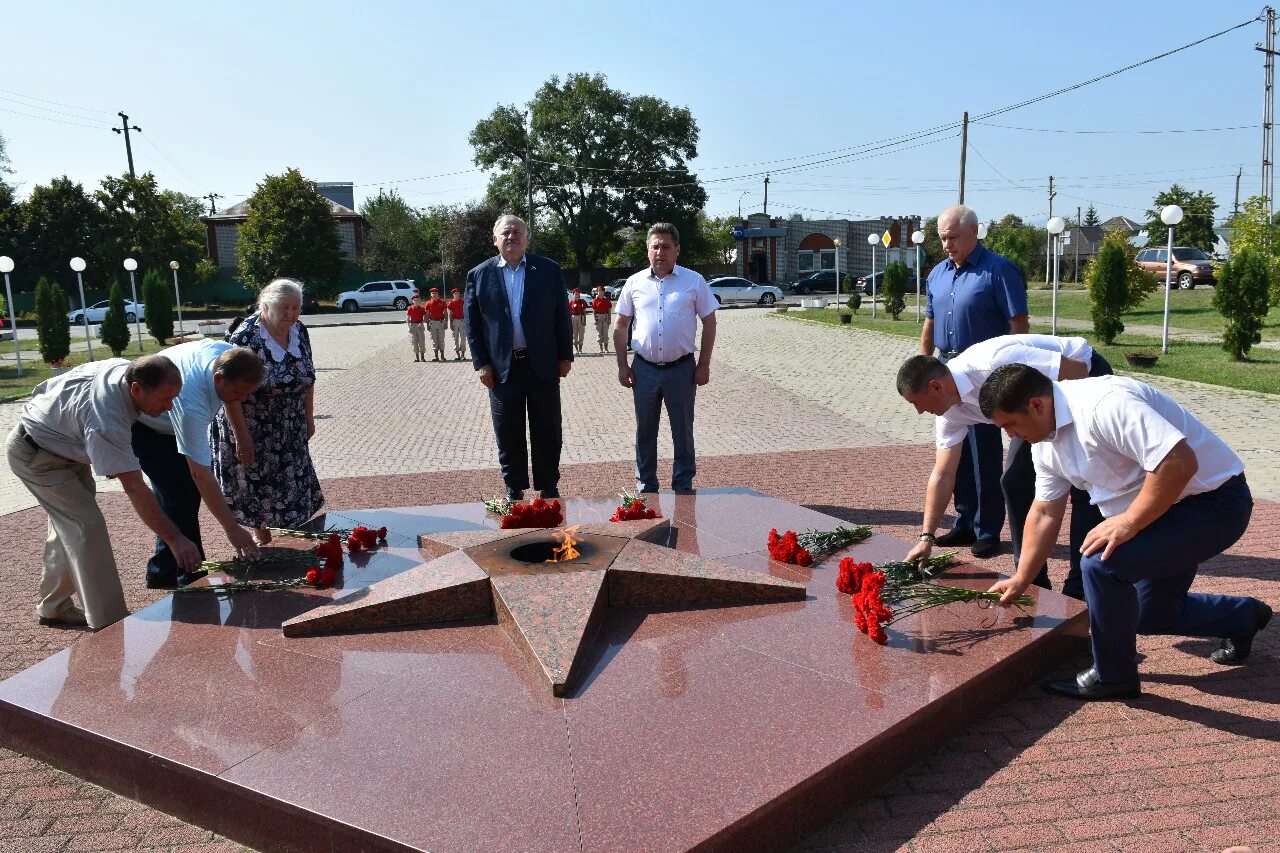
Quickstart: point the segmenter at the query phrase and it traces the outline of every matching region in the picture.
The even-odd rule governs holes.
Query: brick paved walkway
[[[804,851],[1065,850],[1219,850],[1233,843],[1253,843],[1258,850],[1280,850],[1280,631],[1272,629],[1256,644],[1252,666],[1225,670],[1206,661],[1207,643],[1161,638],[1143,638],[1145,698],[1131,703],[1081,706],[1032,689],[967,731],[802,844]],[[912,346],[902,338],[790,322],[755,311],[727,312],[722,322],[716,369],[699,402],[700,486],[742,484],[909,540],[919,521],[919,494],[931,459],[929,418],[919,418],[892,394],[891,375]],[[400,328],[369,326],[314,334],[323,369],[316,410],[323,415],[314,449],[332,508],[409,505],[473,499],[499,488],[483,395],[467,364],[412,364]],[[242,850],[219,838],[0,748],[0,851],[157,850],[186,852]],[[566,459],[562,491],[597,494],[629,483],[631,446],[629,400],[614,378],[612,357],[582,358],[565,387]],[[0,525],[10,556],[0,567],[0,678],[16,672],[75,642],[80,632],[38,627],[32,615],[44,519],[42,511],[0,502]],[[1180,383],[1170,389],[1244,452],[1256,496],[1280,497],[1273,451],[1280,406],[1271,398]],[[1262,499],[1244,541],[1204,567],[1198,589],[1280,598],[1280,504]],[[131,608],[159,598],[140,583],[149,538],[121,494],[108,492],[100,499],[111,526]],[[206,531],[212,557],[226,549],[215,527]],[[1061,546],[1052,567],[1056,581],[1065,573]],[[405,382],[410,371],[426,381]]]

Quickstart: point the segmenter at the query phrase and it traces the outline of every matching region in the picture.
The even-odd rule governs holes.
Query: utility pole
[[[129,117],[121,111],[117,113],[122,119],[122,128],[111,128],[118,134],[123,133],[126,144],[126,150],[128,161],[129,172],[132,178],[136,178],[130,140],[130,131],[141,132],[141,128],[136,126],[129,126]]]
[[[1261,181],[1261,194],[1265,197],[1268,219],[1270,223],[1273,212],[1274,178],[1273,170],[1274,160],[1274,72],[1276,13],[1274,7],[1268,6],[1264,10],[1265,15],[1266,37],[1265,45],[1256,44],[1255,49],[1263,52],[1265,57],[1262,170]]]
[[[534,219],[533,192],[531,164],[532,119],[531,110],[526,112],[528,123],[526,130],[526,162],[527,194],[527,211],[528,219],[527,226],[529,239],[528,244],[530,250],[533,246],[533,223]]]
[[[965,193],[965,177],[967,153],[967,138],[969,119],[967,111],[963,114],[960,168],[959,191],[958,203],[963,205]]]
[[[768,188],[770,180],[769,173],[766,173],[766,176],[764,180],[764,199],[762,212],[767,219]]]
[[[216,215],[215,200],[224,197],[221,195],[212,192],[201,197],[209,200],[210,208],[210,215]]]
[[[1047,283],[1050,279],[1050,266],[1053,256],[1052,235],[1047,235],[1047,242],[1046,265],[1045,280]],[[1053,188],[1054,184],[1054,176],[1049,176],[1048,202],[1049,206],[1049,218],[1053,218],[1053,201],[1056,194]]]
[[[1077,230],[1075,236],[1075,274],[1074,279],[1077,284],[1080,280],[1080,244],[1082,241],[1081,227],[1082,229],[1082,221],[1081,206],[1077,206]]]
[[[1235,192],[1233,208],[1233,219],[1238,215],[1239,209],[1239,202],[1240,184],[1243,170],[1242,166],[1238,168],[1235,185]]]

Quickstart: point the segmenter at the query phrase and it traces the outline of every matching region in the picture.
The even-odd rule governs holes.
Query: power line
[[[78,122],[73,122],[41,115],[22,112],[4,107],[0,107],[0,112],[4,112],[66,125],[98,130],[105,130],[110,127],[104,124],[98,125],[94,125]]]
[[[111,111],[98,108],[90,108],[57,101],[50,99],[33,96],[12,90],[0,88],[0,91],[25,100],[37,102],[33,105],[42,108],[44,103],[49,103],[58,106],[85,112],[97,113],[104,115],[110,115]]]
[[[1004,125],[986,122],[975,122],[984,126],[1003,129],[1032,132],[1066,134],[1093,135],[1159,135],[1166,134],[1218,132],[1259,129],[1261,125],[1244,125],[1224,127],[1200,128],[1176,128],[1152,130],[1086,130],[1025,127]]]

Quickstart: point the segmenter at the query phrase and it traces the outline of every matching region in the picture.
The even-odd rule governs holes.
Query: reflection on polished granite
[[[0,684],[0,739],[4,744],[239,841],[267,850],[452,850],[771,849],[794,841],[1081,647],[1086,628],[1081,604],[1037,589],[1029,613],[955,607],[923,613],[890,628],[890,644],[880,648],[855,630],[849,599],[834,590],[837,556],[807,569],[769,561],[764,546],[768,529],[832,529],[838,520],[741,488],[658,497],[667,523],[627,534],[606,590],[610,604],[586,628],[567,697],[553,697],[523,638],[490,615],[464,619],[468,602],[455,602],[458,620],[417,628],[285,638],[282,624],[342,600],[413,582],[430,591],[421,570],[433,565],[474,592],[493,581],[468,550],[529,531],[499,531],[480,503],[329,513],[329,526],[388,526],[387,547],[349,559],[337,588],[234,596],[172,595]],[[712,562],[744,577],[806,586],[805,600],[687,609],[680,577]],[[610,499],[567,500],[567,520],[596,535],[609,536]],[[846,552],[866,561],[898,559],[909,546],[878,534]],[[948,584],[989,585],[991,575],[964,564],[946,575]],[[669,584],[638,584],[618,561],[670,576]],[[517,573],[498,576],[523,583],[535,575]],[[604,575],[593,569],[554,577]]]

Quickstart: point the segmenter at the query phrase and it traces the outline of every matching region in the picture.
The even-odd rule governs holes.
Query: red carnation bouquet
[[[373,551],[380,543],[385,545],[387,528],[383,527],[376,530],[363,526],[357,526],[350,533],[346,540],[347,549],[353,554],[362,551]]]
[[[500,527],[504,529],[531,528],[546,528],[560,526],[564,520],[563,507],[558,499],[546,500],[540,497],[529,503],[512,503],[508,513],[501,518]]]
[[[845,548],[863,541],[870,537],[872,529],[868,526],[847,527],[839,524],[834,531],[823,531],[813,530],[798,534],[792,531],[787,531],[779,537],[776,528],[770,531],[767,544],[771,558],[783,562],[807,566]]]
[[[662,518],[661,514],[655,509],[646,507],[645,502],[637,493],[624,491],[619,494],[620,502],[609,522]]]
[[[785,563],[799,565],[805,567],[812,565],[813,561],[812,553],[800,546],[796,532],[788,530],[780,536],[776,528],[770,530],[767,541],[768,551],[771,559]]]

